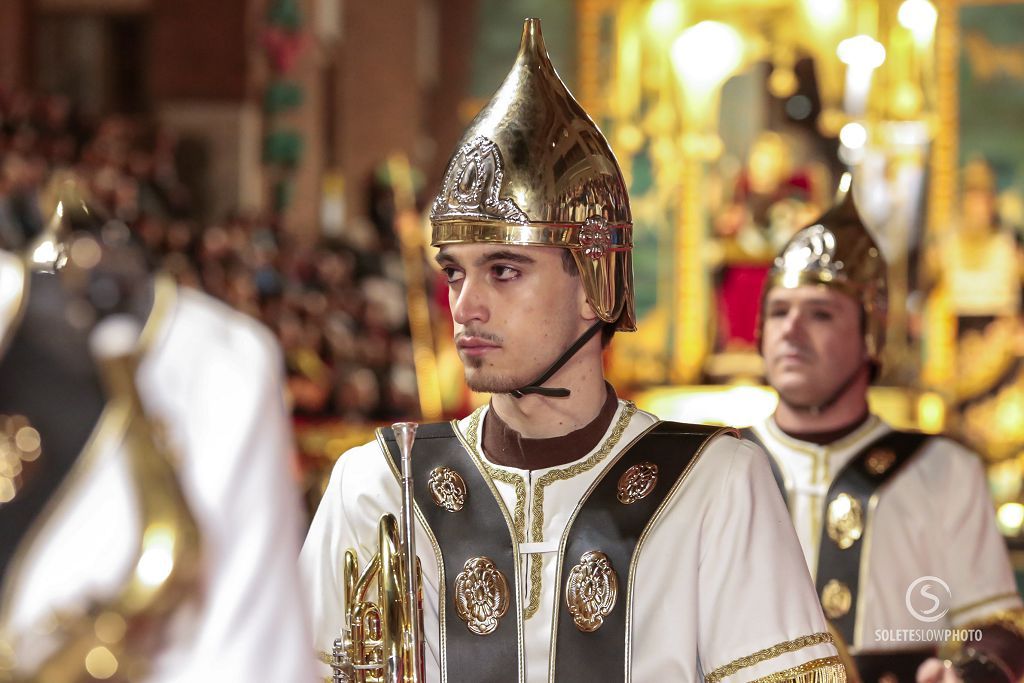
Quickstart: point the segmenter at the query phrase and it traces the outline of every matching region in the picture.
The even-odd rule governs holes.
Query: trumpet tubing
[[[361,573],[355,551],[346,550],[343,566],[344,609],[345,621],[340,638],[335,640],[332,655],[333,683],[420,683],[424,680],[421,590],[421,577],[415,551],[411,453],[416,427],[415,423],[398,423],[393,426],[402,456],[402,499],[401,522],[392,514],[382,514],[378,524],[377,552]],[[376,582],[376,602],[367,600],[370,586]]]

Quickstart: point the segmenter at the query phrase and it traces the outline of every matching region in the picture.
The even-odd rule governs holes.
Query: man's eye
[[[830,321],[834,318],[830,311],[818,310],[811,313],[813,319],[821,321]]]
[[[509,280],[513,279],[519,275],[519,271],[511,267],[503,265],[496,265],[493,269],[494,276],[499,280]]]
[[[445,273],[448,283],[450,284],[454,283],[462,279],[464,276],[462,272],[454,268],[450,267],[446,267],[441,270]]]
[[[774,308],[768,310],[768,317],[773,318],[781,318],[786,316],[788,311],[782,308]]]

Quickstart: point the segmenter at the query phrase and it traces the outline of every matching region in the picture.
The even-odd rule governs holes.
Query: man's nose
[[[798,338],[802,337],[804,333],[804,318],[800,311],[796,309],[791,309],[786,314],[782,322],[782,336],[787,339]]]
[[[456,324],[464,325],[473,321],[486,323],[489,318],[489,311],[486,301],[486,294],[483,285],[467,275],[463,279],[461,287],[456,290],[452,290],[452,299],[451,306],[453,319]]]

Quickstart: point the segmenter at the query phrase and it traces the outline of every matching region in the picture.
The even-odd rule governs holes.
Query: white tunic
[[[753,444],[724,436],[715,438],[700,456],[683,485],[670,499],[638,552],[634,588],[630,664],[624,681],[696,681],[709,674],[712,681],[748,681],[815,661],[827,667],[837,651],[823,634],[826,626],[765,456]],[[467,457],[463,477],[474,468],[470,456],[488,474],[525,542],[520,560],[526,682],[548,681],[555,595],[557,550],[569,517],[597,477],[624,452],[623,448],[657,422],[655,417],[622,400],[601,443],[581,459],[563,466],[530,471],[492,465],[479,455],[484,407],[456,425],[477,452]],[[375,553],[377,520],[382,513],[400,511],[400,489],[379,446],[372,442],[340,456],[299,558],[301,570],[311,596],[316,650],[327,654],[342,625],[341,559],[346,548],[356,548],[362,566]],[[416,541],[422,564],[428,681],[445,680],[439,649],[438,569],[428,534],[418,527]]]
[[[140,367],[137,382],[147,412],[165,426],[179,466],[179,479],[201,534],[202,566],[199,593],[177,610],[146,683],[187,683],[223,681],[312,681],[314,675],[307,655],[308,631],[293,558],[299,547],[302,519],[297,493],[289,474],[290,430],[283,404],[279,352],[270,334],[257,323],[202,294],[169,285],[169,308],[161,319],[151,319],[152,344]],[[126,458],[116,442],[100,441],[87,457],[79,459],[52,502],[52,513],[44,513],[10,566],[4,589],[3,637],[13,645],[20,667],[29,670],[59,644],[44,628],[55,612],[77,610],[92,600],[112,596],[121,586],[137,554],[139,525],[134,488]],[[11,284],[22,281],[16,259],[0,251],[0,311],[17,298]],[[0,337],[10,316],[0,315]]]
[[[880,489],[874,515],[868,518],[860,585],[861,593],[852,647],[854,651],[915,648],[942,640],[940,630],[968,624],[997,612],[1021,607],[1003,539],[997,530],[982,464],[974,454],[947,438],[932,438],[908,464]],[[770,418],[752,427],[782,470],[793,521],[810,571],[816,573],[824,512],[823,505],[828,489],[839,470],[866,446],[892,429],[876,416],[870,416],[864,424],[846,437],[824,446],[797,440],[785,435]],[[908,603],[928,620],[947,609],[945,616],[930,622],[917,618],[908,607]],[[941,603],[936,608],[930,598],[920,592],[925,589]],[[948,593],[941,583],[925,577],[938,578],[948,586]],[[923,636],[925,641],[905,639]]]

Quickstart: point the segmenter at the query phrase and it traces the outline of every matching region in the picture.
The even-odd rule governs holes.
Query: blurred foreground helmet
[[[834,206],[813,223],[797,232],[783,248],[773,263],[763,292],[761,306],[763,327],[764,310],[769,290],[774,287],[795,288],[807,284],[832,287],[851,297],[861,305],[864,315],[864,334],[868,354],[875,363],[880,363],[884,344],[887,313],[887,265],[877,244],[864,224],[855,206],[852,189],[851,177],[848,173],[843,176]]]
[[[623,331],[636,330],[632,273],[632,223],[626,186],[616,159],[601,132],[560,80],[548,57],[538,19],[527,19],[515,64],[494,96],[469,126],[448,165],[441,191],[431,207],[432,245],[482,242],[567,248],[572,252],[589,302],[601,320]]]

